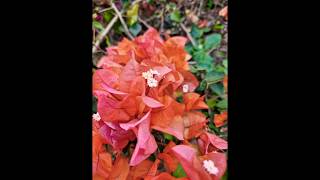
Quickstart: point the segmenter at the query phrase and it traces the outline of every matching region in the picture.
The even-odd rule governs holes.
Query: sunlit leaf
[[[127,21],[129,26],[131,26],[137,22],[138,20],[138,18],[139,4],[137,3],[135,4],[131,7],[130,8],[127,12]]]

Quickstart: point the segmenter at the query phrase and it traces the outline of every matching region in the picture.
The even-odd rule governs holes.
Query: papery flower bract
[[[224,153],[222,153],[212,152],[203,156],[197,156],[196,151],[195,149],[189,146],[185,145],[178,145],[173,147],[172,146],[172,150],[175,155],[183,167],[183,168],[190,179],[195,180],[219,180],[224,174],[226,170],[226,157]],[[203,161],[206,161],[204,160],[209,160],[213,161],[216,168],[218,169],[217,174],[211,174],[207,172],[205,167],[203,165]]]
[[[217,126],[215,127],[219,127],[223,126],[228,117],[228,115],[227,111],[225,111],[220,114],[215,114],[214,117],[214,124]]]
[[[203,101],[204,98],[193,92],[199,84],[197,79],[189,70],[188,60],[192,57],[183,49],[187,40],[185,37],[172,37],[166,40],[162,40],[158,32],[155,29],[151,28],[141,36],[137,37],[131,41],[125,38],[116,46],[107,48],[107,56],[104,56],[98,63],[98,67],[103,69],[96,70],[93,76],[93,93],[98,100],[97,107],[101,120],[96,122],[96,128],[103,144],[108,144],[112,146],[113,150],[120,151],[132,140],[137,139],[137,143],[130,159],[129,166],[137,166],[148,158],[157,148],[157,144],[154,137],[151,133],[151,129],[153,129],[170,134],[181,140],[188,139],[199,136],[203,130],[206,120],[205,116],[201,115],[196,110],[208,108]],[[184,102],[180,103],[176,101],[176,92],[185,92],[184,98]],[[168,160],[168,153],[164,153],[163,158]],[[153,177],[157,175],[148,172],[148,175]],[[169,165],[172,172],[175,165]]]
[[[199,140],[198,138],[198,142],[199,148],[202,154],[206,154],[213,151],[213,150],[222,149],[220,150],[227,149],[228,149],[228,142],[223,139],[213,134],[206,132],[205,132],[201,134]]]

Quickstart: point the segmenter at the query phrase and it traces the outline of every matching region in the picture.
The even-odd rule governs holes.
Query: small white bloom
[[[150,71],[146,71],[148,72],[143,72],[142,75],[145,79],[148,79],[153,78],[152,72],[151,74]]]
[[[203,166],[210,174],[217,175],[217,174],[219,171],[217,167],[215,166],[213,161],[211,160],[204,160],[203,162]]]
[[[156,70],[154,70],[150,69],[149,72],[153,75],[160,75],[160,73]]]
[[[147,78],[147,82],[148,86],[152,88],[153,87],[157,87],[158,85],[158,81],[157,80],[153,78],[149,78],[148,80]]]
[[[100,121],[101,119],[101,118],[98,112],[97,113],[92,115],[93,119],[96,121]]]
[[[187,84],[184,84],[183,87],[183,92],[186,93],[189,91],[189,88]]]

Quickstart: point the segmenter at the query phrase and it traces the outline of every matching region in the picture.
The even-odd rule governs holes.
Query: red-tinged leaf
[[[144,103],[148,106],[152,108],[156,108],[163,107],[164,105],[156,100],[150,97],[146,96],[142,96],[142,99]]]
[[[140,122],[139,127],[138,125],[137,139],[137,143],[134,151],[131,158],[130,162],[130,166],[134,166],[138,164],[150,156],[157,148],[157,144],[153,136],[151,135],[150,130],[150,114],[148,114],[148,116],[144,118],[144,120]]]
[[[200,135],[200,140],[202,140],[202,142],[200,141],[199,147],[201,151],[203,154],[207,154],[210,150],[209,147],[211,144],[214,148],[223,150],[224,149],[228,149],[228,142],[223,139],[213,134],[206,132]],[[199,140],[198,141],[199,143]]]
[[[149,170],[153,164],[153,162],[149,160],[145,160],[143,161],[136,166],[131,167],[127,180],[140,180],[142,179],[148,174]]]
[[[128,160],[127,158],[120,155],[118,155],[118,157],[116,159],[110,175],[109,180],[126,180],[129,173],[129,167]]]

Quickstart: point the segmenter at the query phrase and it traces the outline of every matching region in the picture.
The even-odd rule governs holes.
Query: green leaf
[[[106,43],[109,48],[111,45],[110,40],[108,36],[105,36],[106,40]]]
[[[228,180],[228,173],[227,170],[221,179],[222,180]]]
[[[177,178],[186,177],[187,177],[187,176],[182,166],[180,165],[182,164],[178,164],[177,168],[176,169],[173,173],[172,175]]]
[[[150,4],[154,3],[154,0],[147,0],[147,3]]]
[[[101,23],[97,21],[93,21],[93,26],[97,29],[101,31],[104,29],[102,24]]]
[[[224,77],[224,73],[213,71],[212,71],[208,73],[207,74],[205,78],[205,80],[206,80],[208,84],[212,84],[222,80]]]
[[[196,91],[199,92],[204,91],[205,90],[207,86],[207,82],[204,80],[202,80],[200,84],[197,88]]]
[[[166,133],[162,133],[164,134],[164,138],[167,140],[172,141],[174,139],[172,135]]]
[[[191,43],[187,43],[185,47],[185,49],[191,56],[193,52],[193,47]]]
[[[224,87],[222,83],[220,82],[218,83],[212,84],[210,85],[210,89],[219,96],[222,96],[224,93]]]
[[[205,41],[205,48],[206,50],[215,49],[220,45],[222,37],[221,34],[215,34],[217,33],[213,34],[212,34],[208,36],[206,36]]]
[[[216,100],[213,98],[212,98],[208,100],[207,99],[206,103],[209,107],[209,108],[213,109],[216,104]]]
[[[212,9],[212,8],[214,4],[213,5],[213,0],[208,0],[207,3],[207,7],[208,9]]]
[[[130,8],[127,12],[127,21],[129,26],[131,26],[137,22],[138,20],[138,18],[139,4],[137,3],[132,6]]]
[[[225,61],[224,59],[222,63],[225,68],[228,68],[228,62],[226,58]]]
[[[170,14],[170,19],[175,22],[181,22],[181,18],[182,20],[181,15],[179,10],[176,10],[174,11]]]
[[[202,37],[203,33],[204,33],[203,29],[198,28],[197,26],[193,24],[191,28],[191,33],[190,31],[191,36],[195,39],[197,39],[201,37]]]
[[[103,13],[103,19],[107,22],[108,22],[112,19],[113,15],[111,12],[111,10],[109,10],[104,12]]]
[[[217,107],[221,109],[226,109],[228,105],[227,99],[224,99],[220,101],[216,104],[216,108]]]
[[[228,72],[228,62],[226,58],[224,61],[223,59],[223,63],[222,61],[224,68],[225,66],[224,72],[227,76]]]
[[[193,58],[197,63],[197,69],[202,70],[206,70],[208,72],[212,71],[213,67],[213,63],[214,61],[213,57],[212,57],[202,50],[198,51],[197,51],[193,53]]]
[[[221,30],[225,27],[224,26],[223,24],[218,24],[214,25],[213,29],[216,30]]]
[[[225,71],[225,67],[221,65],[220,66],[219,64],[215,66],[214,69],[216,72],[220,72],[224,73]]]
[[[137,36],[139,33],[140,31],[141,33],[142,27],[139,23],[135,23],[135,24],[130,27],[129,26],[129,31],[134,35],[132,36]]]

